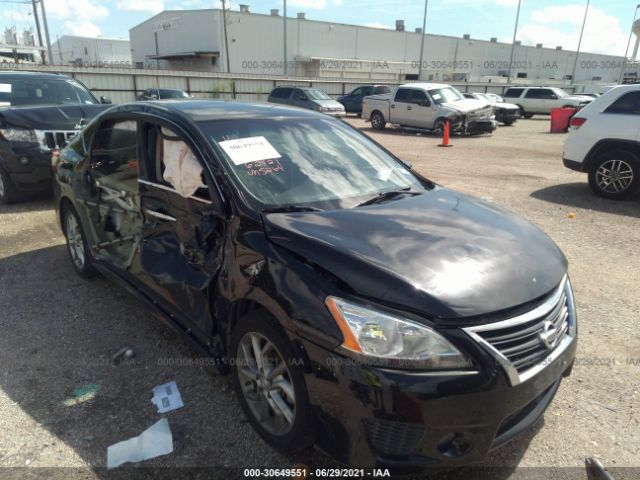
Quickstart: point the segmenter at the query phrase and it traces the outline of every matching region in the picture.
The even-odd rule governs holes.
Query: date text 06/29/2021
[[[389,469],[379,468],[371,468],[367,469],[357,468],[309,468],[305,466],[294,466],[290,468],[274,469],[246,468],[243,473],[245,478],[284,478],[295,479],[318,478],[351,478],[355,479],[368,478],[392,478]]]

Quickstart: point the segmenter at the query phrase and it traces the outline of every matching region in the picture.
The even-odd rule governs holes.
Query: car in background
[[[345,108],[346,113],[354,113],[360,116],[362,115],[362,104],[364,97],[391,93],[391,87],[384,85],[364,85],[355,89],[347,95],[339,97],[337,101],[342,104]]]
[[[99,100],[80,82],[66,76],[57,74],[26,72],[0,72],[0,203],[10,203],[25,199],[30,194],[50,191],[52,187],[52,153],[62,147],[97,114],[110,107],[111,100],[102,96]]]
[[[340,103],[333,99],[323,91],[319,89],[307,87],[279,86],[272,91],[268,98],[268,102],[294,106],[323,113],[334,116],[342,116],[346,115],[345,107]]]
[[[467,99],[456,89],[450,85],[429,83],[412,83],[397,87],[389,94],[366,97],[363,102],[363,118],[371,123],[372,127],[377,130],[383,130],[389,122],[402,128],[412,128],[429,130],[438,136],[442,136],[447,120],[450,125],[452,133],[468,134],[491,133],[497,128],[492,105],[488,104],[486,100]]]
[[[493,93],[485,93],[485,95],[492,99],[494,103],[504,103],[505,101],[503,97],[497,94]]]
[[[343,463],[358,467],[442,467],[481,462],[497,447],[529,429],[544,413],[573,364],[577,347],[577,322],[567,259],[553,241],[534,225],[496,205],[434,184],[358,130],[339,120],[314,112],[275,105],[208,101],[134,103],[117,107],[96,119],[62,151],[55,186],[55,203],[72,267],[83,278],[99,272],[134,295],[199,351],[229,372],[236,395],[249,423],[268,444],[289,454],[314,444]]]
[[[564,145],[563,162],[567,168],[588,174],[589,184],[596,195],[612,199],[625,199],[634,196],[640,188],[640,85],[617,86],[596,99],[572,118],[569,133]]]
[[[149,88],[145,90],[139,95],[138,100],[144,101],[157,100],[173,100],[188,99],[192,97],[186,92],[182,90],[178,89],[167,89]]]
[[[464,93],[465,98],[469,98],[479,100],[483,100],[492,105],[495,112],[495,118],[497,122],[502,123],[507,126],[510,126],[520,118],[520,109],[517,105],[503,102],[496,102],[494,97],[484,93]]]
[[[578,109],[582,108],[594,100],[592,97],[577,95],[571,95],[559,88],[555,87],[509,87],[504,94],[504,100],[515,104],[520,108],[522,116],[527,119],[531,118],[536,114],[544,114],[549,115],[553,109],[558,108],[572,107]]]

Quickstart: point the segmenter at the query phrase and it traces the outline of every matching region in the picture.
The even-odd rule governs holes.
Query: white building
[[[52,64],[65,65],[73,64],[78,66],[131,67],[131,55],[130,42],[127,40],[106,38],[98,37],[99,38],[64,35],[56,40],[52,45]]]
[[[276,9],[269,15],[250,13],[248,6],[240,5],[240,11],[226,11],[228,46],[225,42],[223,12],[218,9],[165,11],[132,28],[130,34],[133,62],[135,67],[216,72],[227,72],[227,62],[232,73],[302,76],[334,78],[392,80],[418,79],[421,38],[425,41],[423,69],[419,79],[435,81],[505,81],[509,71],[511,44],[488,40],[432,35],[404,31],[404,21],[398,21],[396,30],[391,30],[310,20],[300,13],[294,18],[287,18],[287,63],[284,62],[284,19]],[[511,77],[524,81],[565,82],[571,80],[576,53],[558,48],[516,45]],[[617,83],[624,58],[580,52],[576,73],[575,83]]]

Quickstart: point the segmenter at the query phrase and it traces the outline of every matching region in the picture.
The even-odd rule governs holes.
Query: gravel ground
[[[184,343],[124,291],[101,278],[85,282],[73,273],[48,196],[0,209],[0,478],[112,478],[105,469],[107,446],[139,434],[160,418],[150,400],[150,389],[164,382],[177,380],[186,406],[167,415],[174,437],[174,453],[141,464],[145,467],[286,467],[300,463],[313,466],[331,464],[323,455],[312,451],[288,458],[271,449],[249,428],[226,379],[199,361]],[[615,202],[593,197],[583,175],[564,169],[561,160],[563,135],[548,135],[548,119],[522,120],[512,127],[501,127],[494,135],[468,138],[453,137],[454,148],[441,149],[433,136],[390,130],[375,133],[360,119],[348,120],[439,184],[495,201],[522,215],[548,232],[568,256],[579,316],[580,339],[577,363],[572,376],[564,381],[548,412],[530,431],[493,453],[481,470],[440,473],[440,478],[542,478],[541,466],[546,478],[586,478],[581,469],[586,456],[596,456],[608,467],[636,467],[615,469],[616,478],[640,478],[640,343],[636,318],[640,307],[640,206],[639,201]],[[111,366],[111,356],[126,345],[134,349],[137,357],[129,363]],[[151,477],[167,470],[137,470],[139,475]],[[214,470],[226,477],[242,474],[239,470]],[[95,394],[78,398],[74,391],[82,387]],[[132,478],[131,469],[122,478]]]

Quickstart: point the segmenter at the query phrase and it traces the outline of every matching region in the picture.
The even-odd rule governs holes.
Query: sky
[[[165,9],[186,9],[220,7],[220,0],[45,0],[52,42],[58,37],[65,34],[119,38],[128,38],[128,30],[153,15]],[[489,40],[492,36],[509,43],[512,39],[518,0],[428,0],[427,33],[457,36],[471,33],[472,38]],[[364,25],[380,28],[395,28],[395,19],[404,19],[409,32],[422,26],[424,3],[420,0],[287,0],[289,16],[295,16],[297,12],[304,11],[309,19]],[[528,45],[541,43],[549,47],[563,46],[566,50],[576,50],[587,0],[523,0],[517,39]],[[624,55],[628,40],[637,0],[591,0],[581,51],[619,55]],[[16,25],[20,29],[34,25],[30,5],[22,0],[0,0],[0,28]],[[282,8],[283,0],[241,0],[256,13],[269,13],[272,8]],[[233,0],[230,7],[237,11],[239,0]]]

